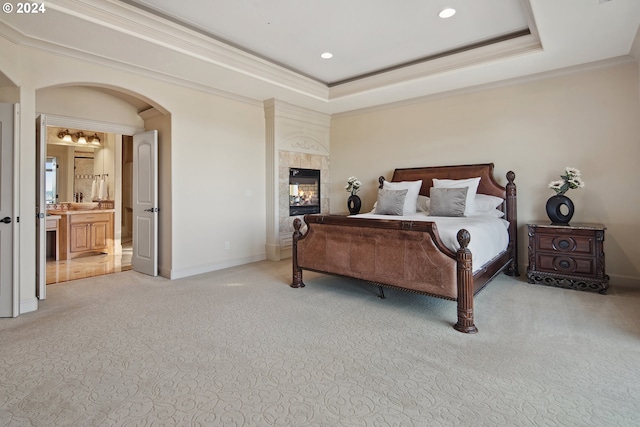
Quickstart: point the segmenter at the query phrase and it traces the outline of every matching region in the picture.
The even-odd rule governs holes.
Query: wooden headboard
[[[517,198],[514,172],[510,171],[506,174],[508,184],[504,187],[498,184],[493,175],[494,167],[493,163],[482,164],[409,168],[403,168],[395,169],[392,179],[393,182],[423,180],[419,195],[429,196],[433,178],[440,179],[461,179],[481,177],[477,192],[481,194],[486,194],[499,197],[505,200],[501,209],[505,214],[505,218],[509,223],[509,245],[508,250],[513,256],[513,262],[510,268],[515,275],[519,275],[517,270],[518,260],[517,235]],[[385,177],[379,177],[381,189]]]
[[[478,189],[478,193],[491,195],[506,199],[506,188],[498,184],[493,175],[494,167],[494,163],[481,164],[450,166],[423,167],[415,168],[403,168],[395,169],[391,182],[423,180],[420,195],[429,196],[433,178],[440,179],[462,179],[478,177],[481,178]]]

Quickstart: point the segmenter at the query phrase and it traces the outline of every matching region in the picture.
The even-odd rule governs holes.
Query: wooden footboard
[[[395,169],[392,181],[409,181],[422,180],[421,195],[429,196],[433,178],[448,179],[460,179],[481,177],[477,193],[501,197],[505,201],[500,207],[509,223],[509,242],[506,250],[473,274],[472,265],[472,255],[468,247],[471,237],[468,231],[463,229],[458,232],[457,239],[461,248],[455,253],[442,243],[435,223],[431,222],[356,218],[334,215],[308,215],[303,218],[307,228],[303,234],[303,222],[298,218],[294,220],[293,245],[292,249],[293,267],[291,287],[298,288],[305,286],[302,275],[302,269],[359,279],[374,284],[457,301],[457,321],[454,326],[456,330],[466,333],[475,333],[473,298],[493,277],[502,271],[509,275],[518,276],[516,187],[514,183],[515,174],[511,171],[506,174],[508,184],[503,188],[493,178],[493,163],[472,165]],[[381,186],[384,180],[381,176]]]
[[[359,279],[375,284],[458,301],[458,320],[454,327],[461,332],[477,333],[473,312],[474,280],[472,272],[472,256],[467,247],[470,240],[469,232],[461,229],[457,237],[461,247],[457,252],[452,252],[441,242],[435,223],[418,221],[401,221],[351,218],[329,215],[309,215],[304,217],[308,228],[304,236],[301,230],[303,222],[299,219],[294,220],[293,253],[293,278],[291,286],[295,288],[305,286],[302,275],[303,269]]]

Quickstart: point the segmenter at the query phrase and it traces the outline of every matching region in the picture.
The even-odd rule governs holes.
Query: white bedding
[[[445,246],[454,252],[458,250],[460,246],[457,240],[457,232],[463,228],[469,231],[471,238],[468,247],[472,253],[472,267],[474,273],[500,253],[507,249],[509,239],[508,232],[509,222],[501,218],[482,215],[474,215],[466,217],[441,217],[429,216],[424,211],[413,214],[400,216],[371,214],[371,213],[349,216],[349,218],[363,218],[412,221],[426,221],[435,222],[441,239]]]

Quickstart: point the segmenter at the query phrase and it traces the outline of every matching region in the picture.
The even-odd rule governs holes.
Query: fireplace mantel
[[[290,256],[293,228],[292,223],[296,216],[289,216],[289,168],[298,168],[317,169],[321,171],[321,213],[329,213],[329,158],[330,136],[330,116],[272,99],[264,102],[265,118],[266,165],[267,219],[266,254],[268,260],[279,260]]]

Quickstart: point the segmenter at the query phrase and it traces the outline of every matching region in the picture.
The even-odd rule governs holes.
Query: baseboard
[[[251,263],[265,260],[267,259],[266,254],[262,254],[253,256],[223,261],[218,263],[210,264],[193,268],[180,270],[171,270],[169,276],[162,275],[171,279],[178,279],[228,268]]]
[[[20,309],[19,314],[23,314],[35,311],[38,309],[38,299],[35,297],[24,300],[20,300]]]
[[[266,257],[266,259],[273,261],[277,261],[280,260],[280,245],[274,244],[269,244],[269,243],[265,245]]]
[[[609,274],[610,278],[609,283],[609,287],[617,286],[628,287],[633,287],[640,288],[640,277],[615,274]]]

